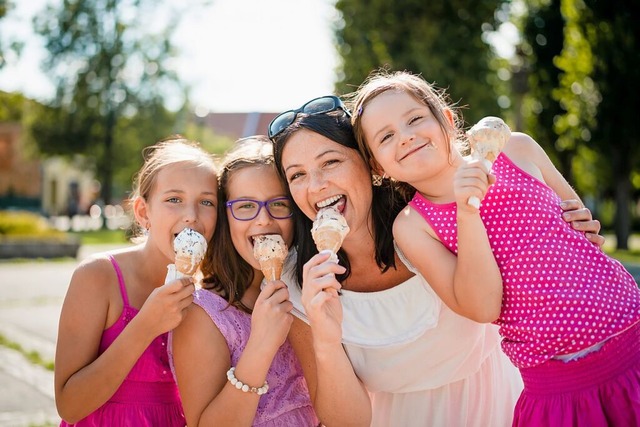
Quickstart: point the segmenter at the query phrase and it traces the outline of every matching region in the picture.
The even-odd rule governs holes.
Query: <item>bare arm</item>
[[[331,273],[342,273],[344,268],[332,262],[325,262],[329,255],[316,255],[305,265],[302,301],[311,325],[308,325],[299,319],[295,319],[289,335],[289,340],[302,366],[315,410],[323,425],[328,427],[339,426],[369,426],[371,421],[371,404],[367,391],[356,375],[341,342],[342,309],[339,298],[335,291],[341,287],[334,277],[324,275]]]
[[[187,282],[177,281],[156,290],[149,298],[154,300],[131,321],[103,354],[98,355],[100,340],[107,323],[108,314],[115,301],[121,301],[114,271],[108,259],[94,259],[80,265],[74,273],[63,306],[60,319],[55,365],[55,380],[56,404],[60,415],[66,422],[75,423],[100,407],[111,397],[122,383],[138,359],[154,338],[176,325],[182,319],[182,310],[189,304],[193,285],[185,286]],[[121,311],[121,302],[117,309],[116,318]]]
[[[231,358],[226,340],[217,327],[203,309],[194,304],[189,309],[184,321],[173,332],[172,349],[177,381],[188,425],[195,426],[228,425],[239,426],[252,426],[260,398],[258,394],[239,390],[227,380],[227,372],[231,365]],[[268,283],[261,292],[255,305],[252,317],[251,334],[244,350],[238,361],[235,372],[236,378],[249,386],[261,387],[264,383],[276,353],[286,338],[292,319],[289,313],[291,306],[284,283],[278,281]]]
[[[489,244],[485,229],[478,214],[472,211],[458,214],[458,229],[459,235],[458,246],[459,252],[457,256],[448,250],[436,237],[424,219],[411,208],[407,207],[397,217],[393,227],[394,237],[399,247],[411,263],[415,266],[446,305],[458,314],[479,322],[491,322],[499,316],[502,296],[502,282],[499,270]],[[462,196],[465,206],[468,196]]]

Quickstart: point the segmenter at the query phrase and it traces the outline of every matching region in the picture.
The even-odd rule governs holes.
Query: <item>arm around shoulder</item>
[[[505,153],[515,164],[526,172],[545,183],[555,191],[559,196],[563,200],[573,199],[580,200],[579,196],[557,169],[545,151],[533,138],[526,134],[514,131],[505,148]]]

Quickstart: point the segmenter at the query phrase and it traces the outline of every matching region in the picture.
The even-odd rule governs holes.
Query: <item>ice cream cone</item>
[[[264,275],[267,281],[280,280],[284,263],[288,253],[288,249],[284,241],[280,235],[274,234],[272,235],[265,235],[257,236],[254,241],[253,255],[260,264],[260,268]]]
[[[175,267],[178,272],[186,276],[192,276],[197,270],[199,263],[194,263],[191,257],[187,258],[180,258],[176,257],[175,262]]]
[[[175,256],[174,263],[168,265],[168,272],[165,279],[165,283],[175,280],[182,277],[191,276],[195,274],[206,253],[207,243],[203,235],[194,230],[189,228],[185,228],[176,236],[173,243]]]
[[[350,230],[345,218],[337,209],[335,206],[328,206],[318,211],[311,230],[311,233],[318,251],[328,250],[332,252],[332,260],[338,262],[337,253],[341,246],[344,239]]]
[[[267,281],[280,280],[282,274],[283,264],[283,260],[276,258],[260,260],[260,268],[264,275]]]
[[[317,229],[312,235],[316,246],[319,252],[325,250],[329,250],[336,255],[342,244],[343,238],[342,233],[334,228],[324,227],[326,228]]]
[[[503,120],[497,117],[488,116],[482,119],[467,132],[472,158],[485,161],[488,169],[490,169],[510,137],[511,133],[509,128]],[[476,196],[471,196],[467,203],[477,209],[480,207],[480,201]]]

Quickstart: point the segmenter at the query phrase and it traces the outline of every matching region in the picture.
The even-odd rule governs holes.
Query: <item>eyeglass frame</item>
[[[280,197],[276,197],[265,201],[261,201],[253,199],[247,198],[241,198],[227,201],[225,205],[230,209],[233,218],[239,221],[250,221],[255,219],[260,213],[263,207],[265,208],[269,216],[273,219],[278,220],[291,218],[293,215],[293,209],[290,209],[290,213],[288,216],[280,217],[274,216],[269,209],[268,204],[280,200],[286,200],[291,202],[291,198],[284,196]],[[248,218],[238,218],[235,214],[232,205],[237,202],[253,202],[258,204],[258,208],[254,217]]]
[[[268,132],[268,137],[272,140],[284,131],[288,127],[292,124],[300,113],[311,115],[324,114],[339,110],[342,110],[348,117],[352,117],[351,113],[340,98],[334,95],[327,95],[315,98],[307,102],[297,109],[284,111],[276,116],[270,123],[267,130]],[[304,111],[310,104],[321,99],[332,99],[334,103],[333,107],[330,109],[308,113]],[[290,113],[294,113],[289,123],[282,127],[275,133],[272,132],[272,127],[277,120],[283,116]]]

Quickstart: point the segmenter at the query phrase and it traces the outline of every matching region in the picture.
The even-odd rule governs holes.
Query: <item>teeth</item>
[[[322,208],[330,205],[334,203],[342,198],[342,195],[338,195],[331,197],[322,201],[317,203],[318,208]]]

